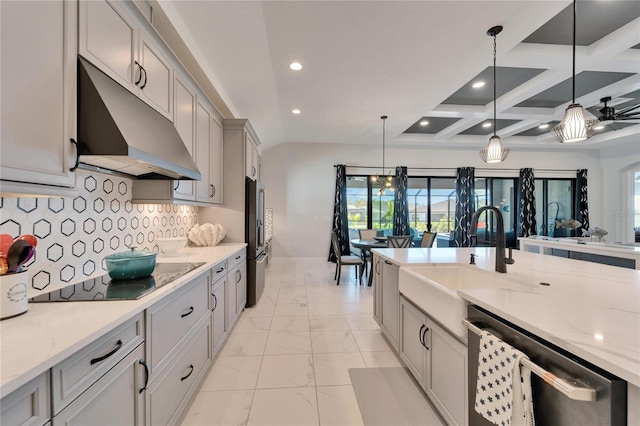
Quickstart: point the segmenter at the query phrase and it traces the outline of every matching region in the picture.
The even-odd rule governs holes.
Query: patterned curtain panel
[[[332,225],[332,230],[337,230],[342,255],[350,255],[350,247],[348,225],[347,205],[346,194],[346,165],[336,165],[336,185],[334,201],[334,209]],[[328,260],[335,263],[337,261],[335,253],[331,244],[330,245]]]
[[[576,236],[582,236],[581,229],[588,230],[589,228],[589,214],[588,207],[587,184],[587,169],[581,169],[577,171],[576,192],[576,213],[575,218],[582,224],[580,228],[576,230]]]
[[[408,206],[407,193],[408,182],[407,173],[407,167],[400,167],[396,167],[396,188],[394,200],[394,216],[393,235],[410,235]]]
[[[474,196],[475,190],[474,171],[473,167],[457,168],[456,189],[455,228],[455,242],[457,247],[471,247],[470,229],[471,221],[475,208],[475,201]]]
[[[537,234],[536,219],[535,196],[535,180],[533,170],[532,168],[525,168],[520,169],[519,182],[520,213],[519,217],[520,218],[518,237],[526,237]]]

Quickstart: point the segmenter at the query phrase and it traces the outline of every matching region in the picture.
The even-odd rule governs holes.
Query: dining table
[[[373,248],[386,248],[387,244],[386,240],[380,237],[376,239],[354,239],[350,240],[350,244],[354,247],[363,250],[363,252],[369,252]],[[368,286],[372,286],[373,265],[372,261],[369,268],[368,277]],[[364,255],[362,259],[367,259]]]

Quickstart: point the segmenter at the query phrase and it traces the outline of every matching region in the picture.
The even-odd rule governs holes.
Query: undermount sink
[[[462,319],[466,318],[466,312],[467,302],[457,294],[457,290],[488,288],[492,289],[513,287],[518,285],[507,280],[497,277],[502,274],[481,270],[475,267],[455,265],[401,267],[399,271],[399,290],[406,298],[410,300],[447,328],[456,335],[465,340],[467,336],[466,328],[462,323]]]

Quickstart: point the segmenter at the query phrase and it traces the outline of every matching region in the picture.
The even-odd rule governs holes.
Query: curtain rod
[[[459,167],[418,167],[404,166],[409,169],[418,170],[449,170],[456,169]],[[554,169],[532,168],[537,171],[556,172],[565,172],[576,171],[579,169]],[[343,166],[352,168],[375,169],[382,169],[382,166],[374,166],[352,165],[345,165]],[[477,170],[504,171],[515,171],[519,172],[521,169],[513,169],[491,168],[474,168]],[[396,169],[392,166],[390,167],[385,167],[385,169]],[[334,165],[334,167],[338,167],[340,165]]]

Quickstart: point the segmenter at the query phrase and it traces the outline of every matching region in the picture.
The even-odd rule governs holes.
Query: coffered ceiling
[[[505,29],[497,36],[497,131],[506,146],[559,148],[549,131],[561,118],[572,99],[572,3],[568,1],[222,1],[161,0],[153,7],[160,7],[185,42],[221,96],[227,109],[236,117],[250,119],[265,149],[286,142],[380,144],[382,129],[380,115],[389,115],[386,125],[388,143],[425,146],[484,147],[493,128],[482,125],[493,121],[493,40],[485,34],[490,27],[501,24]],[[615,110],[640,103],[640,1],[578,0],[576,64],[576,100],[598,117],[601,97],[610,96]],[[597,131],[595,136],[575,147],[601,148],[607,144],[640,141],[640,122],[614,122]],[[288,65],[295,60],[302,64],[301,71],[292,71]],[[476,90],[470,86],[481,79],[487,84]],[[292,109],[300,109],[302,114],[291,114]]]

